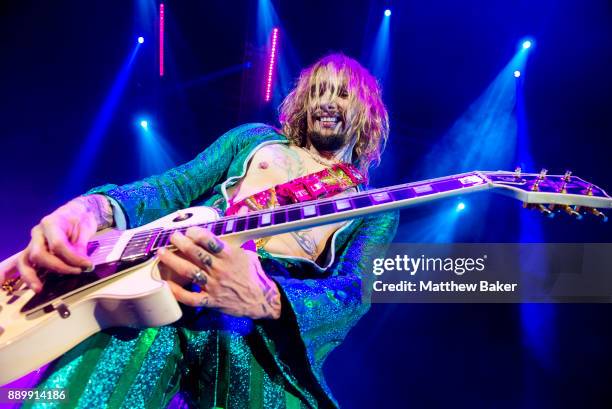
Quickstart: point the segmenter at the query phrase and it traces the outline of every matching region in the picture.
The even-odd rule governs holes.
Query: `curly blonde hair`
[[[284,135],[293,143],[299,146],[305,146],[307,139],[307,115],[309,107],[318,106],[320,96],[327,87],[331,87],[332,96],[337,96],[344,91],[348,92],[349,105],[352,116],[347,134],[356,136],[356,142],[352,154],[352,162],[367,176],[368,170],[371,166],[379,164],[389,133],[389,123],[388,114],[381,97],[381,89],[376,79],[361,65],[355,60],[342,54],[331,54],[322,58],[309,67],[302,71],[293,90],[288,94],[279,107],[279,119]]]

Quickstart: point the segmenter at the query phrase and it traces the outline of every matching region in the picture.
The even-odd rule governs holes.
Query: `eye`
[[[346,88],[342,88],[339,93],[340,98],[345,99],[347,99],[349,96],[348,90]]]

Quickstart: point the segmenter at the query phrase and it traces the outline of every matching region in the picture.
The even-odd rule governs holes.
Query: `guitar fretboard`
[[[283,232],[349,219],[359,215],[375,213],[406,206],[410,203],[427,196],[452,193],[487,184],[487,180],[479,173],[472,172],[463,174],[359,192],[351,195],[310,201],[249,213],[245,215],[224,217],[209,223],[195,225],[209,230],[219,237],[231,235],[252,233],[253,237],[262,237]],[[166,229],[157,228],[137,233],[131,238],[122,255],[122,259],[145,256],[160,248],[170,246],[170,236],[175,232],[185,233],[190,226]]]

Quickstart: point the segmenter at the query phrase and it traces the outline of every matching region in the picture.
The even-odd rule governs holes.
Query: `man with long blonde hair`
[[[191,228],[184,234],[176,233],[171,240],[179,252],[161,251],[157,253],[176,299],[184,305],[184,317],[178,324],[150,329],[105,331],[89,338],[56,361],[47,371],[38,387],[66,387],[71,401],[77,407],[163,407],[184,402],[190,406],[234,408],[296,408],[337,407],[321,374],[323,362],[368,308],[367,275],[371,260],[392,240],[397,224],[397,213],[393,212],[273,236],[240,246],[223,240],[205,229]],[[247,124],[227,132],[193,160],[162,174],[123,186],[103,185],[55,210],[32,229],[32,240],[11,268],[0,275],[18,272],[31,288],[39,292],[43,284],[36,274],[43,267],[67,274],[79,273],[92,265],[86,254],[86,244],[96,231],[110,226],[133,228],[180,209],[199,204],[215,207],[223,214],[239,214],[294,202],[347,194],[365,188],[370,166],[379,162],[389,131],[388,117],[376,79],[356,61],[340,54],[331,54],[302,71],[296,86],[280,105],[280,130],[261,124]]]

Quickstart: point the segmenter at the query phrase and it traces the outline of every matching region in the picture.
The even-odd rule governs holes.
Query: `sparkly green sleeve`
[[[270,127],[262,124],[246,124],[230,130],[218,139],[194,159],[178,167],[171,169],[160,175],[155,175],[136,182],[120,186],[109,184],[92,189],[87,194],[99,193],[111,197],[119,203],[127,219],[128,228],[133,228],[145,224],[175,211],[191,206],[193,202],[204,195],[226,175],[229,167],[237,153],[250,143],[257,139],[263,130],[269,132]]]
[[[372,259],[384,253],[395,235],[398,223],[398,212],[394,211],[362,218],[356,221],[359,224],[340,252],[338,258],[323,278],[296,278],[296,273],[285,270],[280,264],[272,260],[262,262],[266,271],[277,284],[282,293],[282,313],[279,322],[263,323],[261,330],[274,350],[282,366],[289,368],[286,375],[304,378],[300,385],[308,381],[298,356],[300,349],[305,353],[308,365],[320,383],[326,389],[322,374],[322,365],[328,355],[345,337],[348,332],[369,308],[369,304],[372,274],[371,269]],[[293,341],[291,334],[298,339]]]

